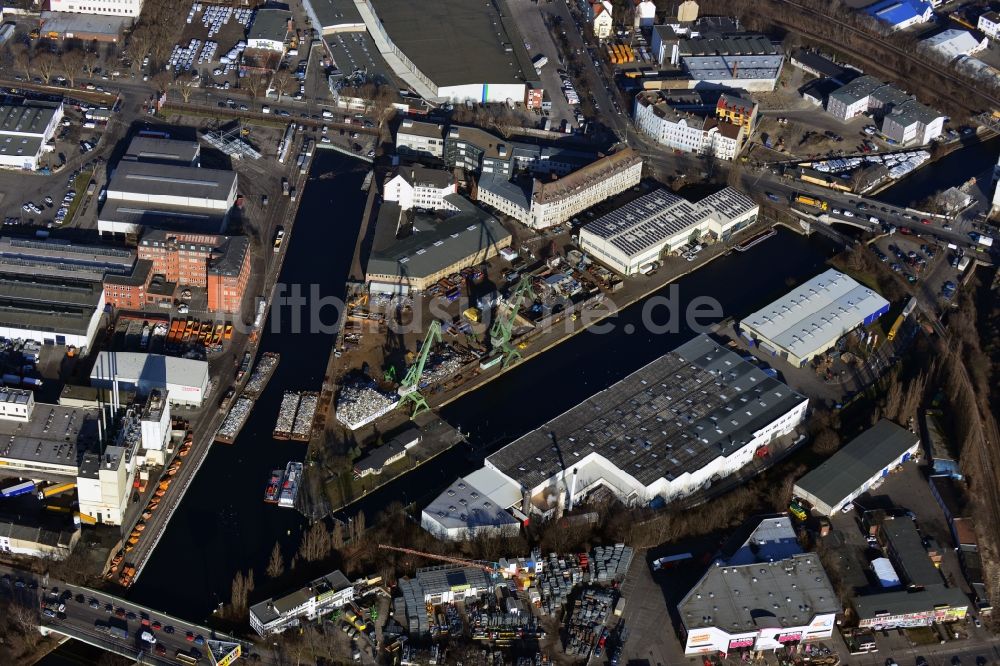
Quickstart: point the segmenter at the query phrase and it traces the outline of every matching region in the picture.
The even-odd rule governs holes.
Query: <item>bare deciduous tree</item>
[[[269,578],[275,579],[281,577],[285,571],[285,564],[280,545],[278,542],[275,542],[269,562],[267,566],[266,573]]]

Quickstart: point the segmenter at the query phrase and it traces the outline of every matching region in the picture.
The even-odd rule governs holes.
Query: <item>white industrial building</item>
[[[265,50],[283,54],[285,49],[285,40],[291,27],[292,16],[290,11],[275,8],[265,7],[257,10],[252,24],[247,34],[247,49]]]
[[[721,653],[728,656],[795,647],[811,641],[831,638],[842,605],[816,553],[798,553],[784,559],[737,565],[716,562],[678,605],[678,613],[681,620],[685,654],[692,655]]]
[[[877,482],[891,473],[894,468],[914,458],[919,450],[920,441],[917,435],[888,420],[883,419],[836,452],[833,456],[798,480],[793,489],[794,495],[807,501],[817,514],[828,516],[845,507],[851,505],[856,498],[866,492]]]
[[[113,352],[101,351],[90,374],[91,385],[98,388],[109,388],[115,379],[119,390],[133,391],[146,396],[156,389],[167,392],[170,404],[200,407],[208,393],[209,378],[208,363],[204,361],[137,352]]]
[[[42,154],[53,151],[52,139],[64,115],[63,103],[25,102],[21,104],[0,104],[0,167],[30,170],[37,170]]]
[[[636,96],[634,117],[637,128],[663,145],[674,150],[697,154],[711,155],[717,159],[731,161],[737,156],[745,140],[745,129],[743,125],[720,120],[712,113],[706,116],[686,112],[676,109],[664,99],[660,91],[644,91]]]
[[[675,349],[486,458],[485,468],[455,483],[422,512],[422,527],[443,539],[466,539],[483,531],[504,533],[517,528],[515,520],[500,510],[509,509],[520,519],[534,514],[549,518],[585,499],[587,495],[601,487],[628,505],[642,505],[658,499],[668,503],[700,491],[736,472],[778,444],[778,439],[793,432],[804,417],[809,400],[703,334]]]
[[[792,366],[801,367],[818,355],[833,347],[842,336],[860,326],[867,326],[889,310],[889,303],[877,293],[836,270],[830,269],[801,285],[779,299],[744,318],[739,324],[742,335],[762,349],[788,361]]]
[[[882,119],[882,134],[900,145],[926,145],[942,134],[945,116],[933,109],[910,99],[894,109]]]
[[[449,195],[457,193],[457,184],[450,172],[417,166],[399,168],[397,174],[386,182],[383,193],[383,200],[395,202],[405,211],[414,208],[429,210],[458,210],[444,199]]]
[[[724,241],[740,230],[754,223],[759,213],[759,206],[745,194],[728,187],[697,202],[690,202],[661,188],[642,196],[607,214],[586,224],[579,232],[579,244],[586,253],[614,270],[625,275],[637,274],[645,266],[694,242]]]
[[[656,6],[652,0],[639,0],[636,4],[635,11],[634,28],[649,28],[653,26],[655,22]]]
[[[980,15],[977,24],[978,29],[991,39],[997,39],[1000,34],[1000,13],[993,11],[989,11]]]
[[[480,180],[477,192],[479,201],[503,212],[533,229],[543,229],[558,225],[569,220],[575,215],[640,183],[642,172],[642,159],[634,149],[625,149],[594,162],[557,180],[543,182],[536,179],[532,181],[530,197],[524,189],[510,184],[505,178],[485,177]]]
[[[54,529],[7,520],[0,520],[0,553],[5,553],[43,559],[62,560],[69,556],[79,539],[81,532],[79,527]]]
[[[444,136],[444,127],[440,124],[404,119],[397,130],[395,147],[399,154],[421,157],[443,158],[445,141]]]
[[[47,478],[76,477],[78,470],[78,462],[84,451],[96,445],[99,441],[98,410],[36,403],[30,390],[0,388],[0,466],[9,474],[18,474],[30,478]]]
[[[82,14],[109,15],[121,17],[136,17],[140,15],[144,0],[50,0],[50,9],[54,12],[64,12]]]
[[[105,297],[102,282],[70,276],[48,275],[36,267],[18,266],[11,264],[0,267],[0,278],[4,283],[4,289],[0,293],[0,337],[11,339],[29,339],[39,343],[73,346],[85,353],[90,349],[104,315]]]
[[[882,120],[882,134],[900,144],[926,145],[942,134],[946,117],[939,112],[919,103],[910,95],[895,87],[865,74],[831,93],[827,100],[826,111],[844,122],[869,111]]]
[[[963,55],[969,56],[985,49],[988,43],[987,37],[979,40],[968,31],[956,29],[948,29],[936,35],[922,40],[922,44],[938,55],[949,61],[954,60]]]
[[[287,628],[297,626],[302,618],[312,620],[322,613],[335,611],[354,599],[354,587],[340,570],[336,570],[317,579],[300,589],[278,599],[268,599],[249,607],[250,625],[261,637],[282,632]]]

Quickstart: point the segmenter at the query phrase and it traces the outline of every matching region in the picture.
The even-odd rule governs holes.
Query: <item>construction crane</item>
[[[507,300],[509,309],[505,316],[501,315],[499,305],[496,318],[490,330],[491,342],[494,350],[499,350],[503,355],[502,367],[505,369],[522,356],[511,341],[514,325],[524,298],[530,292],[532,280],[530,276],[523,276]]]
[[[441,323],[437,320],[433,320],[430,326],[414,363],[409,369],[398,390],[401,399],[400,406],[412,403],[414,408],[410,418],[414,418],[419,414],[430,409],[425,398],[419,391],[419,384],[429,354],[434,345],[442,340],[441,331]]]
[[[480,561],[471,560],[425,552],[407,548],[379,544],[378,549],[387,550],[420,557],[433,560],[437,560],[458,565],[478,568],[483,570],[491,575],[497,575],[501,572],[496,565]]]

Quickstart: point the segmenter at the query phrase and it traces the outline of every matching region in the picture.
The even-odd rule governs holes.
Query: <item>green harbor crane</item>
[[[530,292],[532,281],[530,276],[523,276],[508,298],[507,303],[508,311],[501,315],[501,306],[498,306],[496,317],[490,331],[491,341],[494,351],[497,351],[503,355],[502,367],[505,369],[521,357],[520,352],[511,342],[515,322],[522,304],[526,296]]]
[[[419,391],[419,384],[428,357],[434,345],[442,340],[441,331],[441,323],[435,319],[431,324],[414,363],[410,367],[398,390],[401,399],[398,405],[412,404],[414,408],[410,418],[414,418],[419,414],[430,409],[425,398]]]

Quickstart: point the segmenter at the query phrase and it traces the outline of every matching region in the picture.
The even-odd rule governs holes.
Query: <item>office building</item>
[[[917,455],[919,448],[918,436],[888,420],[883,419],[836,452],[833,456],[798,480],[793,489],[794,495],[807,501],[815,512],[821,515],[829,516],[847,506],[853,505],[853,501],[894,469]]]
[[[298,626],[301,619],[314,620],[321,614],[337,610],[354,599],[354,587],[339,569],[317,579],[302,588],[278,599],[268,599],[251,606],[249,611],[251,627],[262,637],[282,632],[289,627]]]
[[[869,110],[871,93],[887,84],[872,76],[864,75],[840,87],[829,95],[826,108],[827,112],[845,122]]]
[[[163,276],[167,283],[181,286],[207,289],[209,311],[231,313],[239,312],[250,276],[252,259],[249,241],[245,236],[224,236],[213,234],[185,233],[151,230],[144,235],[138,246],[138,258],[152,262],[152,274]]]
[[[701,155],[708,155],[723,160],[733,160],[738,155],[750,131],[743,125],[745,121],[740,114],[745,107],[723,107],[715,113],[703,115],[676,107],[670,102],[670,94],[663,91],[643,91],[636,96],[634,116],[637,128],[663,145],[674,150]],[[719,104],[723,104],[724,96],[719,99]],[[730,117],[739,119],[735,123]]]
[[[884,116],[882,120],[882,134],[900,145],[926,145],[942,134],[945,116],[933,109],[911,99],[903,103]]]
[[[63,115],[63,103],[30,102],[26,100],[18,104],[0,104],[0,167],[34,170],[39,168],[42,155],[55,149],[52,141]]]
[[[993,11],[989,11],[980,15],[977,22],[977,28],[991,39],[997,39],[1000,34],[1000,13]]]
[[[912,26],[930,21],[933,17],[933,9],[930,0],[881,0],[862,9],[866,14],[886,24],[893,32],[906,29]]]
[[[383,190],[383,201],[397,202],[403,211],[415,208],[427,210],[456,210],[446,199],[447,195],[457,193],[457,184],[452,174],[447,171],[430,169],[418,166],[400,167],[397,173],[385,183]]]
[[[485,529],[500,530],[516,528],[516,523],[496,509],[512,509],[518,517],[534,514],[549,518],[585,499],[588,494],[600,488],[629,505],[642,505],[655,500],[669,502],[703,491],[741,469],[780,444],[781,438],[793,432],[804,417],[809,400],[703,334],[689,341],[486,458],[484,468],[460,481],[467,487],[452,487],[432,502],[422,514],[422,526],[442,538],[462,538]]]
[[[291,12],[283,9],[273,8],[265,6],[257,11],[247,35],[247,50],[258,50],[271,51],[284,55],[286,39],[290,31],[294,29]]]
[[[108,388],[117,380],[119,390],[131,390],[141,395],[149,395],[155,388],[166,394],[172,404],[200,407],[208,392],[209,378],[208,365],[206,361],[135,352],[113,352],[101,351],[90,374],[90,385],[99,388]]]
[[[636,274],[645,266],[696,242],[713,242],[726,241],[736,232],[754,223],[759,212],[759,206],[743,193],[728,187],[697,202],[689,202],[661,188],[642,196],[583,226],[579,234],[580,246],[587,254],[619,273],[626,275]]]
[[[544,146],[523,142],[505,140],[479,128],[454,125],[448,128],[443,151],[443,158],[448,168],[461,168],[473,174],[508,179],[518,172],[527,172],[539,176],[566,175],[594,161],[597,157],[593,152],[568,149],[556,146]]]
[[[444,200],[454,211],[444,210],[435,215],[414,210],[404,212],[396,202],[384,201],[379,211],[371,254],[366,267],[366,277],[372,292],[397,293],[422,292],[443,278],[492,258],[511,244],[511,234],[492,216],[457,194],[448,194]]]
[[[860,326],[868,326],[888,311],[889,303],[883,297],[835,269],[830,269],[796,288],[784,296],[744,318],[739,324],[742,336],[763,350],[784,359],[793,366],[800,367],[834,346],[841,337]]]
[[[83,14],[106,15],[120,17],[130,17],[134,18],[140,15],[144,0],[50,0],[50,11]]]
[[[444,126],[440,124],[418,121],[410,119],[401,120],[396,136],[396,149],[399,154],[420,157],[428,157],[440,159],[444,158]]]
[[[557,180],[533,180],[529,199],[526,192],[507,186],[499,173],[480,180],[477,192],[479,201],[503,212],[533,229],[544,229],[564,223],[575,215],[640,183],[642,172],[642,159],[635,150],[628,148],[598,160]]]
[[[735,654],[795,648],[811,641],[831,638],[841,608],[839,600],[818,556],[813,553],[798,553],[782,559],[744,564],[715,563],[678,605],[678,613],[682,624],[681,633],[686,655]]]
[[[926,145],[942,134],[945,117],[938,112],[916,102],[913,97],[893,86],[867,75],[856,79],[829,94],[826,108],[827,112],[844,121],[870,111],[874,117],[881,119],[883,134],[901,144]]]
[[[24,556],[42,559],[63,560],[67,558],[79,540],[81,528],[70,525],[60,528],[26,524],[15,520],[0,520],[0,553]]]

